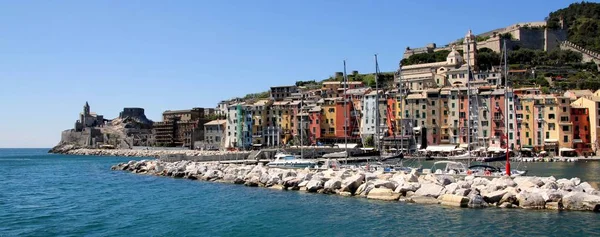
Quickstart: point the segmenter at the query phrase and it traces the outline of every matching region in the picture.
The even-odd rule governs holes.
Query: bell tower
[[[86,100],[86,104],[84,106],[83,113],[84,117],[86,117],[90,115],[90,107],[87,101]]]
[[[476,39],[471,30],[469,30],[466,35],[463,42],[463,58],[465,62],[466,63],[467,63],[471,66],[472,70],[477,70],[476,65],[477,65],[476,61],[477,49],[476,44]]]

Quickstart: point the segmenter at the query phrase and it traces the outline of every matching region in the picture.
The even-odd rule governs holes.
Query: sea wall
[[[150,150],[128,149],[96,149],[78,148],[74,146],[66,147],[62,150],[51,150],[50,153],[55,153],[71,155],[82,155],[105,156],[139,157],[150,157],[154,158],[164,156],[173,160],[203,160],[207,161],[222,160],[231,160],[246,159],[250,153],[245,151],[211,151],[189,150]]]
[[[600,211],[600,192],[578,178],[566,179],[556,179],[552,177],[500,177],[491,179],[469,176],[462,178],[455,178],[451,176],[428,174],[424,175],[414,170],[410,172],[385,173],[381,171],[367,172],[359,169],[323,170],[303,170],[268,168],[262,165],[242,165],[184,161],[177,162],[143,161],[131,161],[114,165],[111,169],[128,171],[133,173],[239,184],[256,187],[266,187],[279,190],[292,190],[349,196],[388,201],[395,201],[475,208],[495,207],[503,208],[544,209],[559,210]]]

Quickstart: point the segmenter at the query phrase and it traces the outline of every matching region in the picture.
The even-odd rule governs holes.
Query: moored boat
[[[311,160],[301,159],[296,158],[294,155],[281,153],[276,155],[275,156],[275,160],[268,163],[267,166],[271,168],[291,168],[300,169],[313,167],[318,163],[316,162]]]

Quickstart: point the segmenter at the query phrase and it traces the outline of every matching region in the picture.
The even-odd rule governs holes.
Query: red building
[[[321,138],[321,127],[320,123],[322,122],[322,118],[321,107],[319,106],[315,106],[308,111],[309,115],[310,122],[309,125],[309,140],[311,145],[316,145],[318,140]]]
[[[592,152],[591,145],[591,139],[589,113],[588,108],[571,105],[570,115],[573,126],[573,147],[579,155],[583,155],[588,154]]]

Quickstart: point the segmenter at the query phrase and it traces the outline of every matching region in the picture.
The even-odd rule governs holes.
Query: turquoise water
[[[599,214],[587,212],[530,211],[510,209],[464,209],[370,200],[332,195],[312,194],[293,191],[280,191],[234,185],[139,175],[110,170],[111,165],[129,160],[131,158],[66,156],[45,154],[46,149],[0,149],[0,236],[252,236],[498,236],[600,236]],[[599,163],[537,163],[528,166],[556,176],[597,172],[590,177],[598,178]]]

